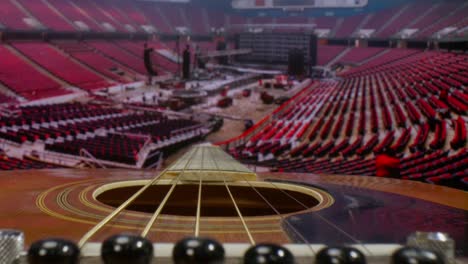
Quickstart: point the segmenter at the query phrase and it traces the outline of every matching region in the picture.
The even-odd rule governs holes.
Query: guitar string
[[[201,197],[202,179],[200,174],[199,179],[199,190],[198,194],[197,215],[197,223],[195,229],[195,236],[199,236],[199,229],[200,211]],[[241,176],[245,182],[247,182],[266,203],[271,207],[273,211],[275,211],[278,216],[284,220],[283,216],[279,213],[279,212],[262,194],[247,180],[245,178],[242,174]],[[313,254],[315,252],[314,251],[307,241],[305,239],[289,222],[284,222],[287,224],[293,229],[295,233],[303,239],[310,248]],[[203,160],[204,160],[203,156],[204,152],[202,150],[202,164],[204,163]],[[229,156],[226,157],[230,157],[233,161],[236,161]]]
[[[263,196],[259,190],[248,180],[242,175],[242,177],[257,194],[270,206],[272,210],[274,210],[276,214],[280,217],[283,222],[284,223],[289,226],[294,233],[305,243],[312,253],[312,255],[315,255],[316,253],[311,244],[290,222],[286,221],[286,220],[282,214],[273,206],[264,195]]]
[[[166,194],[164,198],[154,213],[151,218],[147,223],[144,229],[141,234],[142,237],[146,237],[160,215],[166,204],[173,192],[182,177],[185,173],[187,169],[192,162],[195,155],[198,150],[198,149],[194,148],[193,149],[192,153],[190,153],[190,158],[188,158],[182,170],[178,175],[173,181],[174,183],[172,184],[170,189]]]
[[[327,224],[337,230],[344,235],[349,238],[364,249],[371,256],[373,255],[371,251],[361,242],[350,234],[333,223],[321,215],[317,212],[312,212],[313,213],[312,215],[316,216],[326,223]],[[284,190],[278,187],[274,182],[270,181],[266,181],[264,182],[268,182],[283,193],[306,209],[310,208],[303,203]]]
[[[139,196],[150,186],[158,181],[163,174],[169,169],[167,167],[165,170],[144,186],[137,192],[125,202],[94,227],[83,236],[79,243],[80,248],[97,232],[106,224],[114,218]],[[223,180],[226,188],[247,234],[252,245],[256,244],[247,225],[244,219],[235,199],[230,190],[226,180],[226,176],[223,176]],[[359,243],[356,239],[323,217],[317,214],[315,214],[328,224],[341,232],[353,240]],[[270,181],[270,184],[279,190],[298,203],[306,209],[308,209],[308,207],[291,195],[280,188],[274,183]],[[158,216],[164,206],[165,203],[160,205],[155,215],[154,220],[150,221],[152,224],[146,227],[144,233],[145,237],[147,233]],[[183,170],[178,176],[174,185],[173,183],[172,190],[176,186],[180,178],[185,172],[185,171],[188,166],[192,161],[190,158],[185,165]],[[218,170],[219,172],[219,168],[216,160],[212,160]],[[166,194],[165,200],[167,201],[168,198],[172,192],[171,190],[170,193]],[[200,205],[200,197],[201,192],[199,190],[199,201],[198,205]],[[194,156],[197,151],[195,150],[190,156]],[[370,252],[364,245],[362,245],[366,250]],[[201,175],[200,177],[200,185],[201,183]],[[267,200],[264,200],[268,203],[271,205]],[[287,221],[288,225],[291,224]],[[199,209],[197,209],[197,210],[199,214]],[[201,185],[198,187],[201,188]],[[258,193],[258,190],[255,191]],[[274,207],[272,207],[275,211]]]
[[[226,180],[226,177],[223,173],[223,181],[227,191],[232,201],[237,213],[244,228],[251,244],[254,245],[256,244],[255,240],[254,240],[252,235],[244,218],[241,212],[233,195],[232,194],[230,189]],[[217,165],[216,159],[213,159],[213,162],[215,166],[217,171],[221,171],[219,169],[218,163]],[[211,154],[213,152],[213,148],[211,148],[210,150]]]
[[[227,189],[228,193],[232,200],[240,219],[243,224],[247,234],[252,244],[255,244],[248,227],[242,215],[233,195],[232,194],[227,183],[226,178],[227,177],[223,176],[223,180]],[[331,222],[322,216],[316,213],[315,213],[321,220],[325,222],[329,225],[338,230],[350,238],[357,243],[362,245],[364,249],[368,251],[371,255],[371,252],[361,243],[343,230],[342,230]],[[299,204],[306,209],[310,208],[308,207],[291,195],[280,188],[274,183],[273,182],[269,182],[273,187],[279,190]],[[218,171],[219,171],[219,167],[215,159],[213,162],[215,165]],[[292,226],[289,222],[285,222],[289,224],[288,225]],[[312,252],[314,252],[312,248],[311,247]],[[310,243],[306,244],[310,245]],[[268,201],[265,202],[269,203]],[[296,233],[300,234],[299,232]],[[306,241],[308,240],[303,239]],[[270,205],[271,207],[271,202]]]
[[[341,229],[330,221],[316,212],[313,212],[313,215],[316,216],[329,225],[343,234],[347,237],[349,238],[357,244],[361,246],[363,249],[367,251],[369,255],[372,255],[372,252],[361,242],[350,234],[346,232],[347,231]],[[282,192],[306,209],[310,209],[306,205],[301,202],[287,192],[280,188],[275,184],[271,181],[264,181],[266,182],[270,182],[274,187]]]
[[[128,199],[112,212],[108,216],[102,220],[86,233],[79,241],[78,245],[81,249],[85,245],[88,240],[98,232],[107,224],[111,221],[131,204],[135,200],[147,189],[152,185],[156,184],[167,171],[169,170],[170,166],[165,169],[154,178],[146,184],[136,192]],[[175,165],[176,164],[180,161],[176,161]]]
[[[312,255],[316,255],[314,254],[316,253],[311,244],[290,222],[286,221],[284,217],[267,198],[263,195],[261,193],[251,182],[250,180],[246,179],[244,175],[240,174],[243,179],[245,183],[246,181],[252,189],[256,192],[273,211],[280,217],[283,222],[284,223],[289,226],[294,233],[304,242],[312,253]],[[226,156],[234,162],[239,162],[232,157],[233,156],[228,155]]]
[[[98,232],[107,224],[111,221],[131,204],[135,200],[147,189],[152,185],[159,181],[162,175],[166,173],[169,167],[168,167],[147,183],[143,186],[129,198],[117,208],[109,214],[103,219],[84,234],[78,243],[78,247],[81,248],[87,243],[88,240]],[[142,176],[144,173],[142,171]]]
[[[201,205],[202,199],[201,201],[202,193],[202,178],[201,173],[204,162],[204,158],[205,150],[206,149],[202,148],[202,155],[200,168],[199,173],[199,181],[197,203],[196,218],[195,227],[195,231],[194,235],[195,237],[199,237],[200,229],[200,223],[201,209]]]

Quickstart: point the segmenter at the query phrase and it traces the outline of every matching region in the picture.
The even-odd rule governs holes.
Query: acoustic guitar
[[[163,171],[134,171],[118,169],[64,169],[2,172],[0,178],[2,189],[0,193],[0,228],[21,230],[25,237],[25,253],[36,246],[35,241],[51,238],[60,238],[74,243],[80,252],[81,263],[102,263],[101,254],[110,238],[128,241],[134,238],[151,242],[154,263],[173,263],[178,241],[198,240],[211,241],[210,247],[222,247],[224,257],[220,263],[239,263],[251,246],[278,246],[284,257],[290,253],[295,263],[313,263],[327,245],[339,249],[355,249],[369,263],[390,263],[391,255],[405,244],[409,235],[415,232],[438,232],[455,243],[453,256],[445,256],[451,260],[467,261],[467,226],[468,194],[462,191],[418,182],[360,176],[322,175],[303,173],[285,173],[255,172],[238,162],[219,147],[205,144],[194,147]]]

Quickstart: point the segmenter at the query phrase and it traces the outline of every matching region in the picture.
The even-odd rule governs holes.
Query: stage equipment
[[[157,76],[157,73],[153,68],[152,54],[154,51],[154,49],[152,48],[148,48],[145,43],[144,54],[144,62],[145,68],[147,71],[148,75],[153,76]]]
[[[307,68],[307,72],[309,72],[311,67],[316,66],[317,56],[317,38],[314,34],[294,33],[241,33],[236,36],[236,49],[250,49],[253,51],[249,54],[236,56],[236,62],[272,65],[279,65],[288,66],[289,60],[290,52],[299,50],[303,53],[302,67]]]

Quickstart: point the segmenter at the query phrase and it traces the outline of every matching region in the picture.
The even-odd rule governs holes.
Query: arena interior
[[[155,263],[239,263],[237,256],[245,263],[363,263],[366,254],[369,263],[466,263],[468,255],[468,193],[468,157],[467,144],[468,102],[468,1],[459,0],[79,0],[0,0],[0,180],[3,189],[0,193],[0,255],[0,263],[10,263],[2,242],[21,233],[21,239],[26,240],[20,259],[26,263],[78,263],[53,260],[68,257],[47,250],[47,238],[60,237],[68,239],[56,241],[56,247],[70,246],[82,263],[101,263],[89,241],[102,242],[103,263],[150,263],[154,248],[137,249],[141,262],[125,262],[124,253],[104,248],[111,233],[139,233],[145,224],[129,224],[149,220],[155,209],[154,222],[161,224],[161,228],[148,226],[141,237],[124,236],[129,243],[163,242],[175,243],[195,230],[194,238],[211,237],[223,243],[243,243],[257,245],[246,253],[238,248],[226,249],[227,257],[219,258],[221,244],[213,240],[199,240],[195,246],[186,241],[181,246],[198,248],[195,255],[174,249],[155,244]],[[152,189],[138,204],[125,210],[123,217],[107,219],[107,215],[137,192],[136,186]],[[314,189],[316,204],[289,189],[274,193],[275,185],[292,183]],[[418,248],[392,246],[383,257],[369,249],[374,244],[410,245],[408,235],[419,230]],[[115,221],[109,232],[92,232],[93,238],[81,236],[104,221]],[[250,186],[262,199],[239,187],[252,184],[241,177],[252,177],[259,184]],[[216,254],[199,249],[204,242],[216,248]],[[126,180],[135,182],[117,190],[111,185]],[[331,227],[317,230],[306,226],[319,225],[322,221]],[[436,243],[430,239],[430,233],[445,237]],[[225,184],[224,197],[213,185]],[[47,229],[29,223],[35,217]],[[207,196],[202,195],[202,181],[207,182]],[[174,175],[186,174],[188,185]],[[169,182],[157,188],[153,179]],[[436,256],[429,262],[422,262],[429,254]],[[450,240],[456,244],[432,246]],[[93,185],[80,186],[85,178]],[[236,160],[225,157],[221,149]],[[76,230],[67,230],[74,223]]]

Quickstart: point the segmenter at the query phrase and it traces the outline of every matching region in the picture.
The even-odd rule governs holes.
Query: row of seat
[[[7,156],[8,155],[0,155],[0,170],[18,170],[39,169],[46,169],[57,168],[57,166],[50,164],[38,161],[27,159],[19,159]]]
[[[361,102],[359,116],[358,134],[363,135],[368,131],[366,128],[367,111],[370,111],[370,132],[377,133],[382,128],[390,131],[395,128],[393,121],[394,119],[399,127],[405,128],[407,125],[407,120],[406,115],[394,95],[390,100],[390,104],[394,105],[392,113],[387,109],[388,101],[383,94],[391,94],[391,88],[377,83],[377,90],[374,86],[369,88],[369,99],[366,97],[367,90],[357,89],[354,98],[349,99],[353,88],[347,92],[348,87],[346,82],[333,86],[333,89],[342,88],[342,95],[338,95],[338,99],[334,98],[334,90],[330,90],[329,99],[324,102],[321,106],[317,114],[325,113],[313,125],[308,138],[312,142],[319,135],[322,140],[327,139],[330,134],[334,138],[338,138],[345,120],[344,116],[349,113],[345,129],[345,135],[348,137],[352,135],[353,131],[355,111],[357,111],[358,99]],[[291,107],[281,118],[282,120],[273,123],[251,139],[249,145],[255,145],[258,141],[279,140],[286,134],[290,135],[293,133],[285,133],[296,126],[284,125],[289,124],[293,121],[310,115],[314,108],[306,108],[299,106],[305,102],[309,102],[313,106],[316,102],[317,97],[314,99],[310,99],[306,95],[295,107]],[[419,124],[424,121],[421,116],[420,112],[424,113],[427,122],[435,122],[437,113],[427,101],[418,97],[416,102],[416,106],[409,100],[404,103],[407,114],[414,124]],[[437,148],[442,148],[445,141],[445,135],[443,132],[434,142],[430,147]],[[387,136],[381,143],[376,150],[378,152],[386,146],[393,142]],[[402,132],[400,143],[405,143],[409,142],[410,136],[407,132]],[[377,147],[376,139],[372,139],[365,145]],[[358,153],[371,153],[368,148],[363,147]],[[440,105],[444,103],[433,96],[432,101],[437,100]],[[404,89],[397,86],[393,90],[400,91]],[[405,146],[399,145],[396,149],[404,149]],[[443,112],[447,113],[448,108],[443,108]],[[361,85],[362,81],[358,81],[355,85]],[[369,100],[369,105],[365,102]],[[333,117],[339,113],[338,117]],[[377,78],[376,81],[382,81]],[[349,111],[349,105],[352,105]],[[361,92],[361,96],[357,95]],[[315,90],[319,92],[322,90]]]
[[[64,80],[72,85],[88,90],[106,87],[108,86],[107,80],[72,60],[68,55],[61,52],[55,47],[46,43],[36,42],[18,42],[11,45],[54,75]]]
[[[158,113],[148,112],[136,112],[88,103],[67,103],[21,107],[16,109],[19,116],[13,117],[0,117],[0,138],[20,144],[42,141],[46,146],[46,150],[77,156],[90,154],[98,159],[133,165],[137,162],[138,153],[150,138],[155,145],[164,141],[163,146],[168,149],[177,142],[195,138],[201,134],[193,132],[200,129],[201,125],[197,122],[190,120],[169,119]],[[173,143],[172,138],[177,138]]]
[[[131,127],[139,126],[139,125],[157,120],[157,116],[149,115],[150,116],[134,114],[122,113],[121,114],[96,116],[91,118],[85,118],[80,120],[72,121],[68,120],[57,123],[59,124],[37,126],[26,128],[6,128],[3,134],[5,137],[9,137],[9,140],[19,143],[23,143],[27,141],[32,142],[39,140],[47,141],[62,138],[74,138],[80,135],[92,134],[99,129],[112,130],[120,130]]]
[[[20,30],[35,29],[47,29],[62,32],[76,31],[117,32],[145,32],[144,27],[152,26],[160,32],[167,33],[175,33],[177,28],[184,27],[197,34],[209,34],[212,28],[227,28],[231,25],[254,24],[315,24],[317,28],[330,30],[331,36],[340,37],[349,37],[354,35],[358,29],[375,29],[374,37],[390,37],[395,35],[403,29],[408,28],[419,29],[415,37],[429,37],[441,29],[451,26],[462,28],[467,24],[464,18],[467,7],[463,5],[463,1],[442,2],[413,1],[409,3],[375,12],[346,17],[323,16],[319,17],[307,16],[279,16],[275,12],[271,16],[249,17],[227,12],[218,12],[214,9],[194,4],[154,3],[150,1],[141,1],[135,2],[130,0],[110,1],[91,1],[87,0],[79,1],[52,0],[48,1],[20,0],[8,0],[2,2],[0,6],[0,22],[8,28]],[[242,27],[234,27],[232,31],[241,31]],[[283,31],[279,27],[272,30]],[[300,27],[292,31],[301,31]]]
[[[62,89],[61,84],[49,77],[41,73],[32,66],[14,54],[15,53],[4,45],[0,45],[0,56],[2,59],[2,63],[0,63],[0,83],[13,90],[18,94],[23,97],[30,100],[34,99],[67,94],[69,91]]]
[[[157,31],[168,33],[174,33],[177,27],[184,27],[191,28],[192,32],[202,34],[209,34],[212,27],[219,28],[225,26],[225,15],[219,13],[212,10],[191,5],[166,4],[137,2],[125,0],[108,2],[104,0],[100,1],[76,1],[52,0],[44,2],[39,2],[31,0],[9,0],[1,3],[0,8],[6,14],[0,20],[7,28],[16,30],[46,29],[59,32],[82,31],[109,32],[146,32],[144,27],[153,26]]]
[[[137,128],[129,129],[128,132],[132,133],[145,135],[149,135],[155,143],[169,139],[172,137],[180,135],[185,133],[191,130],[195,127],[199,127],[199,123],[191,120],[179,119],[161,119],[159,123],[146,125]]]
[[[415,153],[429,153],[440,150],[454,151],[460,148],[466,149],[466,110],[460,111],[450,103],[449,98],[457,101],[462,107],[466,108],[466,89],[467,83],[457,77],[466,75],[466,68],[460,66],[465,64],[467,58],[466,54],[406,51],[390,51],[371,61],[342,74],[342,79],[334,81],[330,80],[316,82],[301,93],[301,97],[282,107],[280,112],[274,115],[272,121],[250,138],[245,145],[241,145],[231,151],[239,158],[246,160],[259,159],[274,166],[274,161],[279,162],[279,168],[291,171],[305,171],[315,166],[315,162],[332,161],[338,158],[373,160],[375,156],[387,149],[391,149],[405,156]],[[306,124],[305,133],[299,137],[286,137],[288,131],[295,127],[295,123],[301,121]],[[340,171],[355,174],[372,173],[376,170],[356,168],[356,171]],[[435,67],[429,74],[424,70],[428,64]],[[281,154],[271,153],[272,145],[276,149],[282,149]],[[281,166],[283,160],[287,166]],[[392,59],[389,54],[396,55]]]
[[[60,42],[54,43],[57,47],[77,60],[90,68],[106,77],[119,83],[127,83],[130,81],[121,75],[127,74],[128,76],[130,70],[128,69],[117,61],[107,57],[100,53],[95,51],[95,49],[89,46],[82,42],[68,42]],[[141,61],[142,65],[143,63],[142,59]]]
[[[408,179],[440,184],[452,187],[464,189],[468,189],[468,185],[463,180],[468,174],[467,168],[468,155],[466,149],[457,152],[437,151],[427,155],[422,152],[418,152],[400,160],[401,174],[401,179]],[[305,172],[334,174],[361,175],[375,175],[375,160],[359,158],[347,160],[348,159],[320,159],[313,158],[305,160],[282,160],[277,163],[277,170],[285,172],[293,171],[294,172]]]
[[[106,136],[97,136],[85,139],[78,139],[71,141],[67,141],[60,143],[46,144],[46,150],[54,151],[77,156],[83,156],[88,157],[86,154],[81,152],[84,150],[91,154],[94,158],[133,165],[137,162],[139,151],[145,142],[145,140],[141,138],[135,138],[123,135],[114,134],[110,134]]]
[[[146,70],[143,59],[143,41],[90,41],[86,42],[66,41],[58,41],[53,43],[32,41],[18,41],[0,45],[0,56],[7,61],[0,66],[0,84],[28,100],[33,100],[67,94],[73,92],[68,86],[77,87],[87,91],[92,91],[100,89],[143,79],[146,74]],[[174,73],[178,70],[177,64],[156,52],[153,52],[153,63],[159,75]],[[157,41],[151,41],[148,45],[162,49],[173,50]],[[9,97],[1,96],[0,103],[4,103],[13,101]],[[214,48],[212,44],[203,46]]]
[[[116,117],[123,112],[121,110],[113,108],[105,108],[95,105],[86,105],[78,103],[79,104],[67,105],[71,107],[69,109],[65,104],[63,110],[51,111],[41,111],[39,107],[23,108],[22,106],[20,116],[6,117],[0,117],[0,128],[17,129],[19,128],[28,129],[34,126],[41,125],[47,125],[59,122],[78,122],[90,120],[99,116],[104,117]]]

